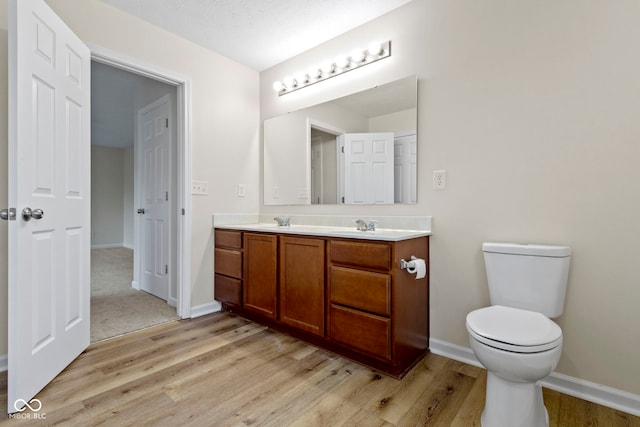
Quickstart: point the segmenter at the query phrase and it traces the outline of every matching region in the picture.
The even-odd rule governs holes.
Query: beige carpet
[[[91,254],[91,343],[173,320],[178,319],[175,308],[168,305],[165,301],[143,291],[134,290],[131,286],[133,275],[133,251],[125,248],[110,248],[106,249],[92,249]]]

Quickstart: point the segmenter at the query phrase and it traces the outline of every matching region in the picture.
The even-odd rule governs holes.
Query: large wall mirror
[[[353,204],[374,204],[417,203],[417,76],[411,76],[351,95],[273,118],[264,120],[264,205]]]

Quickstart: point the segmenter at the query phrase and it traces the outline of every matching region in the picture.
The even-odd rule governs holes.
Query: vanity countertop
[[[432,235],[430,231],[418,230],[388,229],[379,228],[374,231],[359,231],[354,227],[346,227],[303,225],[292,224],[289,226],[279,226],[274,223],[247,223],[245,224],[234,224],[216,225],[215,228],[220,228],[246,231],[267,232],[298,235],[363,239],[370,240],[397,241]]]

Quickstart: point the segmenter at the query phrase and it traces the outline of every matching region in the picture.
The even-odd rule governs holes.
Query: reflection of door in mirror
[[[338,203],[337,164],[337,154],[336,135],[311,126],[311,204],[334,204]]]
[[[377,133],[347,133],[338,137],[338,143],[344,153],[344,187],[344,204],[394,204],[394,134],[387,132],[379,132]]]
[[[415,132],[395,133],[394,144],[394,187],[395,203],[417,203],[417,140]]]

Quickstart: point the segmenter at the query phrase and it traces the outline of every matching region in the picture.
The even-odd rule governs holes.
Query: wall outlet
[[[245,197],[245,184],[238,184],[237,193],[238,197],[242,198]]]
[[[193,180],[192,183],[192,194],[195,195],[208,195],[208,182],[206,181],[197,181]]]
[[[278,199],[279,197],[279,187],[275,186],[273,188],[273,197],[274,199]]]
[[[447,175],[446,170],[439,170],[433,172],[433,189],[438,190],[442,190],[446,189],[447,185]]]

